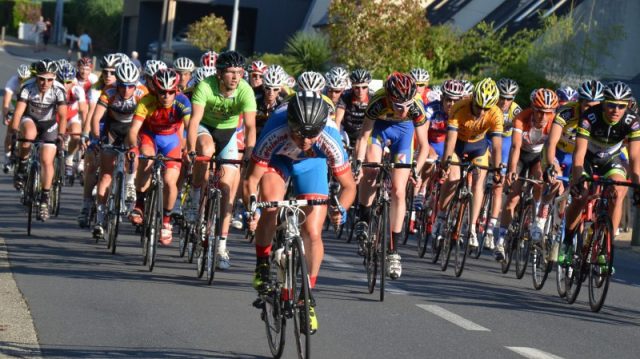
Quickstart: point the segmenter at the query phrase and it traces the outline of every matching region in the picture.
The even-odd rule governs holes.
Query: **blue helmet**
[[[64,63],[59,69],[57,73],[57,77],[59,81],[64,83],[65,82],[73,81],[76,77],[76,67],[69,63]]]
[[[556,91],[556,93],[560,101],[568,102],[572,102],[577,100],[578,98],[578,94],[572,87],[568,86],[560,86]]]

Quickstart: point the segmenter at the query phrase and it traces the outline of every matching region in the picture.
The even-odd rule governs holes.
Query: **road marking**
[[[440,317],[464,329],[472,331],[491,331],[491,330],[475,323],[464,318],[437,305],[421,304],[416,305],[428,312]]]
[[[562,357],[540,350],[534,348],[524,347],[508,347],[508,346],[504,348],[506,348],[526,358],[533,359],[562,359]]]

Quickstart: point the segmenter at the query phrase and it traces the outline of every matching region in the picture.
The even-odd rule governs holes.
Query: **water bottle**
[[[281,283],[284,281],[284,273],[285,269],[284,266],[284,247],[279,247],[281,248],[276,249],[273,254],[273,261],[274,263],[277,267],[277,281]]]

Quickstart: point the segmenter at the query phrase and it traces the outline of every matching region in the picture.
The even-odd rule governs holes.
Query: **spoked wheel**
[[[50,212],[53,217],[58,217],[60,209],[60,204],[61,188],[63,184],[64,178],[64,159],[60,156],[56,156],[54,167],[54,177],[51,190],[51,195],[50,199],[51,203],[51,207]]]
[[[491,191],[485,191],[481,208],[476,225],[476,232],[478,235],[478,247],[471,250],[470,253],[471,258],[478,259],[482,253],[484,246],[486,235],[486,231],[488,227],[490,219],[490,215],[492,206],[492,201],[493,197]]]
[[[549,217],[546,222],[543,240],[540,244],[533,244],[531,248],[531,256],[532,278],[534,289],[539,290],[543,287],[553,267],[554,260],[551,256],[551,254],[554,242],[554,230],[555,224],[552,216]]]
[[[179,257],[184,257],[187,252],[187,250],[189,239],[190,234],[189,233],[189,226],[185,218],[181,218],[183,219],[180,222],[180,230],[179,228],[180,233],[179,246],[178,248],[179,252]]]
[[[431,226],[428,227],[427,220],[428,222],[427,213],[429,211],[423,210],[416,213],[416,220],[417,232],[416,236],[417,252],[419,257],[423,259],[429,247],[430,232]]]
[[[457,236],[454,248],[455,256],[454,271],[456,277],[460,277],[463,271],[467,255],[469,251],[470,227],[472,225],[470,211],[471,195],[467,198],[462,200],[459,211],[457,214],[458,218],[456,227],[455,228],[455,233],[451,234]]]
[[[378,227],[378,240],[379,244],[377,247],[379,251],[378,254],[379,263],[378,264],[380,268],[379,272],[380,274],[380,302],[384,301],[385,291],[385,284],[387,272],[386,264],[387,258],[387,253],[388,243],[390,239],[389,226],[389,208],[387,203],[383,204],[382,217]]]
[[[216,266],[215,261],[215,257],[217,246],[217,236],[211,236],[207,242],[206,253],[206,264],[207,282],[210,286],[212,284],[215,274],[215,268]]]
[[[505,236],[504,243],[504,259],[501,263],[501,270],[503,274],[508,272],[514,256],[515,254],[515,249],[517,242],[516,234],[518,231],[516,227],[515,229],[513,220],[512,223]]]
[[[162,213],[163,215],[162,196],[162,189],[159,185],[155,191],[156,193],[154,197],[155,202],[152,208],[154,208],[152,211],[153,215],[152,219],[150,223],[151,226],[150,231],[150,237],[148,249],[149,251],[149,259],[148,263],[149,271],[152,271],[155,265],[157,252],[157,248],[161,233],[161,229],[163,226]]]
[[[38,189],[38,185],[39,179],[38,172],[34,166],[31,166],[28,174],[27,179],[25,186],[25,194],[24,194],[27,207],[28,220],[27,227],[27,233],[30,237],[32,227],[33,217],[34,211],[38,209],[37,196],[39,196]]]
[[[613,260],[614,256],[613,237],[613,232],[611,220],[607,218],[604,220],[599,221],[590,246],[589,257],[589,303],[592,312],[599,312],[605,301],[611,277],[613,274]]]
[[[186,252],[188,263],[193,263],[196,245],[197,245],[197,237],[195,227],[193,224],[188,224],[186,231]]]
[[[346,224],[346,229],[349,232],[347,238],[346,242],[351,243],[353,236],[356,222],[357,224],[356,215],[357,211],[356,206],[352,206],[349,211]]]
[[[515,260],[516,258],[516,278],[521,279],[525,273],[528,265],[532,241],[530,233],[535,220],[534,206],[535,206],[533,201],[529,203],[525,207],[521,219],[520,217],[519,233],[516,245]]]
[[[458,215],[459,211],[460,203],[457,199],[453,199],[451,204],[445,220],[444,229],[442,234],[443,238],[441,246],[442,247],[441,251],[443,256],[441,262],[441,270],[445,272],[448,266],[451,254],[453,243],[453,237],[455,229],[458,227]]]
[[[365,258],[364,263],[367,274],[367,278],[368,290],[370,294],[374,292],[377,280],[378,266],[378,238],[377,236],[378,232],[379,220],[375,216],[372,220],[372,224],[371,228],[374,229],[369,231],[370,235],[369,239],[365,244]]]
[[[116,177],[112,191],[111,202],[108,208],[109,217],[107,223],[108,243],[108,247],[113,255],[116,251],[121,209],[121,196],[122,190],[121,186],[124,182],[123,173],[118,173]]]
[[[296,340],[296,346],[299,358],[309,358],[311,354],[311,344],[310,337],[313,334],[310,329],[310,315],[311,297],[308,273],[301,238],[297,237],[292,243],[292,254],[290,258],[291,262],[288,264],[293,274],[292,286],[292,290],[294,294],[293,316],[294,328],[294,333]]]
[[[206,264],[207,282],[210,286],[213,281],[215,274],[216,267],[215,258],[218,242],[218,226],[219,226],[217,213],[217,208],[220,201],[220,197],[214,197],[213,201],[209,202],[206,226],[207,239],[206,256]]]
[[[403,245],[407,245],[406,244],[410,235],[412,216],[415,220],[415,212],[413,208],[414,194],[414,186],[412,182],[408,181],[407,185],[406,194],[406,199],[405,216],[403,226]]]
[[[265,324],[266,331],[269,347],[273,357],[276,358],[281,358],[285,344],[286,332],[286,318],[284,314],[283,302],[280,300],[281,296],[281,290],[279,286],[274,288],[266,294],[260,295],[263,303],[261,318]],[[277,264],[271,264],[271,273],[270,278],[276,278]]]
[[[576,243],[582,243],[582,241],[576,240],[566,255],[571,260],[571,264],[566,269],[564,273],[564,278],[566,294],[565,298],[569,304],[573,304],[577,298],[581,288],[583,275],[582,271],[583,265],[583,260],[579,252],[579,247]],[[581,234],[576,233],[576,237]]]
[[[199,240],[195,248],[196,263],[197,275],[198,278],[202,278],[205,271],[207,259],[207,245],[208,247],[207,241]]]
[[[435,264],[438,260],[441,252],[443,241],[442,236],[438,236],[438,233],[434,233],[436,225],[437,217],[438,213],[437,209],[440,190],[440,188],[436,183],[436,190],[431,197],[430,213],[425,214],[428,222],[426,222],[427,230],[426,229],[427,234],[430,238],[430,241],[428,238],[425,244],[430,247],[431,257],[431,263]]]

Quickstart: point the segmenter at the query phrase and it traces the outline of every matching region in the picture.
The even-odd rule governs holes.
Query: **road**
[[[124,225],[117,254],[111,256],[103,242],[96,244],[88,231],[79,229],[75,219],[81,203],[79,186],[63,188],[61,215],[45,223],[35,223],[32,237],[26,237],[26,217],[8,175],[0,175],[0,236],[5,240],[13,277],[30,310],[42,357],[63,358],[144,357],[149,358],[269,358],[264,327],[251,303],[256,295],[250,285],[254,263],[254,249],[237,233],[230,237],[232,269],[217,273],[212,287],[195,277],[195,266],[179,258],[176,246],[161,249],[153,273],[142,266],[139,241],[130,225]],[[569,305],[557,296],[553,277],[540,292],[532,288],[530,274],[518,281],[513,273],[501,274],[498,266],[487,253],[478,260],[469,260],[461,278],[455,278],[451,269],[445,272],[417,256],[412,244],[401,248],[404,276],[391,284],[384,303],[377,301],[378,293],[367,294],[363,267],[353,245],[335,239],[328,231],[325,240],[326,255],[316,292],[319,332],[312,337],[312,354],[318,358],[459,358],[480,357],[503,358],[636,358],[640,334],[640,255],[628,249],[618,249],[615,260],[616,275],[604,308],[600,313],[590,313],[585,290],[574,305]],[[0,51],[0,79],[3,84],[20,61]],[[0,340],[0,355],[17,355],[22,343]],[[296,357],[293,342],[288,341],[284,357]]]

